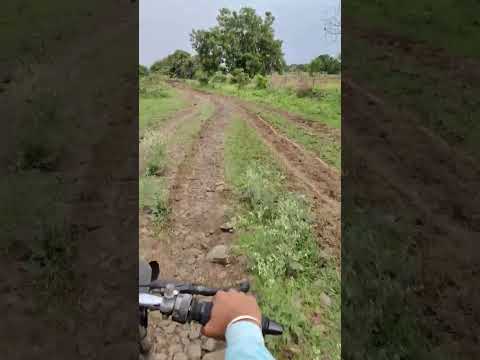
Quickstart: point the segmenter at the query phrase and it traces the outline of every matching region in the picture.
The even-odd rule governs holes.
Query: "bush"
[[[235,79],[233,75],[229,73],[229,74],[226,75],[226,82],[230,84],[234,84],[235,83]]]
[[[158,143],[158,142],[151,145],[148,149],[146,154],[147,162],[145,173],[146,176],[158,176],[162,175],[165,170],[166,162],[165,164],[166,158],[164,147],[162,143]]]
[[[268,86],[268,81],[267,77],[263,76],[264,75],[257,74],[254,79],[255,85],[257,89],[266,89]]]
[[[211,79],[211,82],[214,83],[224,83],[227,81],[227,77],[223,72],[219,71],[217,71],[213,76]]]
[[[156,225],[160,225],[165,222],[166,219],[170,211],[167,200],[160,193],[156,193],[154,197],[154,200],[153,205],[151,209],[153,217],[153,219]]]
[[[246,86],[249,83],[250,79],[248,75],[248,74],[245,73],[243,69],[235,69],[232,71],[233,79],[233,83],[236,83],[238,87],[238,88],[242,88]]]
[[[306,87],[301,87],[296,90],[296,96],[301,98],[305,98],[306,97],[316,99],[320,99],[326,96],[325,92],[324,92],[319,89],[313,88],[308,86]]]
[[[164,98],[169,97],[169,93],[168,93],[167,89],[161,86],[152,87],[150,86],[146,86],[140,83],[139,92],[140,97],[145,98]]]
[[[140,64],[139,67],[139,77],[143,77],[148,75],[149,71],[147,67],[143,65]]]
[[[201,86],[205,86],[208,85],[209,81],[210,80],[208,75],[205,71],[201,70],[197,70],[195,74],[195,79],[198,80]]]

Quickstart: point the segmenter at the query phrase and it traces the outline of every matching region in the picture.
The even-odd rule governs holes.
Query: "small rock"
[[[229,257],[228,250],[227,246],[223,245],[216,245],[207,255],[207,260],[211,262],[221,264],[226,266],[229,262]]]
[[[215,339],[211,338],[207,338],[204,342],[201,347],[202,349],[207,351],[210,352],[214,351],[217,345],[217,341]]]
[[[198,324],[191,323],[191,325],[189,333],[189,338],[193,340],[196,339],[200,338],[201,332],[201,326]]]
[[[167,360],[168,358],[169,357],[165,354],[161,353],[157,353],[153,356],[153,360]]]
[[[189,331],[187,327],[187,329],[184,328],[178,333],[181,339],[188,339],[189,335]]]
[[[185,346],[185,347],[189,345],[190,344],[190,340],[187,338],[181,338],[180,340],[183,346]]]
[[[174,344],[170,346],[168,350],[170,355],[174,355],[182,352],[182,346],[179,344]]]
[[[165,331],[167,334],[171,334],[175,332],[176,327],[176,323],[173,322],[169,324],[165,329]]]
[[[222,351],[218,351],[205,354],[202,359],[205,360],[224,360],[225,358],[225,350],[220,350]]]
[[[189,360],[187,355],[183,353],[178,353],[174,355],[173,360]]]
[[[330,297],[326,294],[322,292],[319,298],[322,305],[329,307],[330,306],[332,301]]]
[[[201,359],[202,351],[200,344],[191,344],[186,348],[186,352],[188,355],[190,360],[197,360]]]
[[[233,233],[234,231],[234,227],[232,223],[226,222],[228,223],[223,224],[220,228],[223,232],[228,232]]]

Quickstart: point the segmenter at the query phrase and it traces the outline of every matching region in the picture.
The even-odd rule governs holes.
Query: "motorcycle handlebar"
[[[203,302],[193,301],[190,311],[190,315],[189,317],[191,321],[195,321],[203,325],[207,324],[210,319],[211,313],[213,306],[213,302]],[[262,333],[265,335],[282,335],[283,329],[281,325],[270,319],[262,315],[261,325],[262,329]]]

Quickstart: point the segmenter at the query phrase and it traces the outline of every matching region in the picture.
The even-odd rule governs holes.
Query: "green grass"
[[[215,109],[212,103],[204,103],[199,105],[199,109],[193,120],[189,121],[185,121],[176,129],[175,136],[171,137],[167,140],[167,144],[172,142],[183,144],[184,148],[189,148],[194,140],[197,136],[201,128],[203,123],[209,119],[213,114]]]
[[[238,249],[247,256],[250,270],[255,277],[254,290],[258,295],[262,311],[268,316],[282,323],[286,333],[280,338],[267,338],[267,344],[278,359],[292,358],[297,359],[340,359],[340,275],[333,259],[326,258],[322,253],[312,230],[312,222],[309,212],[309,206],[302,196],[286,191],[283,175],[256,133],[240,119],[235,119],[229,127],[225,151],[225,168],[227,181],[233,185],[241,205],[237,222],[239,230]],[[322,293],[328,295],[332,301],[330,306],[319,304],[318,299]]]
[[[184,100],[177,95],[173,90],[165,90],[166,96],[162,96],[150,98],[140,97],[139,102],[140,111],[139,112],[139,128],[140,136],[142,136],[146,130],[158,125],[170,116],[185,106]]]
[[[340,170],[341,162],[341,151],[340,144],[333,138],[327,134],[322,136],[311,134],[302,128],[287,120],[280,115],[269,112],[263,112],[259,115],[286,136],[299,144],[303,145],[307,150],[311,151],[320,157],[322,160]]]
[[[342,316],[344,323],[342,330],[344,357],[350,359],[411,359],[444,358],[438,354],[429,358],[429,340],[422,331],[419,319],[419,310],[415,303],[414,289],[417,285],[418,273],[418,261],[413,253],[414,241],[408,235],[409,220],[395,223],[385,217],[385,209],[371,209],[359,208],[350,203],[343,208],[349,209],[342,213]]]
[[[320,98],[298,97],[295,90],[279,88],[255,89],[251,85],[239,90],[235,84],[215,84],[215,86],[209,85],[203,88],[222,93],[239,97],[246,100],[262,104],[270,105],[303,117],[307,120],[316,121],[323,123],[334,128],[341,128],[341,97],[340,84],[334,88],[332,87],[320,89],[322,94]]]

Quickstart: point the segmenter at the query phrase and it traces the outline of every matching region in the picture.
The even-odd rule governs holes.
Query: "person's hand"
[[[239,316],[247,315],[257,319],[257,323],[252,320],[245,319],[257,325],[261,323],[261,312],[256,300],[253,296],[233,290],[229,290],[228,292],[220,291],[213,297],[213,306],[209,322],[202,328],[202,334],[208,337],[211,337],[219,339],[224,339],[227,325],[234,319]]]

